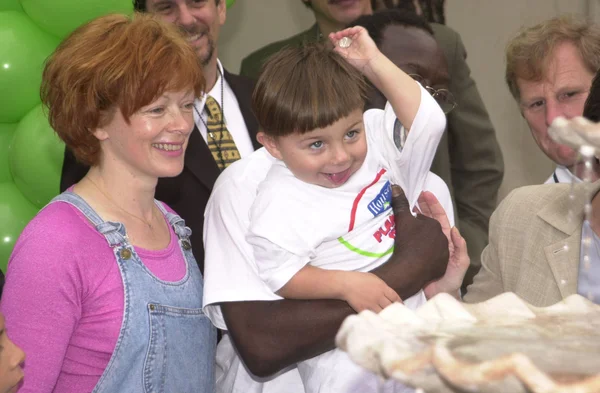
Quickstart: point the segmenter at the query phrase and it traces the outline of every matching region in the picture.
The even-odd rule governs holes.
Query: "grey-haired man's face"
[[[168,22],[173,23],[179,27],[185,34],[188,41],[195,50],[201,63],[206,66],[215,55],[217,43],[221,26],[225,23],[226,17],[226,1],[222,0],[217,5],[217,0],[146,0],[146,11],[155,14]]]
[[[517,78],[517,84],[520,94],[519,106],[536,142],[540,148],[548,157],[559,165],[570,166],[576,163],[577,152],[567,146],[558,144],[552,140],[548,133],[548,128],[557,116],[561,116],[568,119],[582,115],[587,97],[595,74],[588,69],[576,46],[572,42],[565,41],[558,45],[546,60],[542,79],[533,81]]]

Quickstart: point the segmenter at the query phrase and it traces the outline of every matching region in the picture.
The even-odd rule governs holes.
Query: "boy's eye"
[[[310,148],[314,149],[318,149],[322,148],[323,144],[323,142],[321,141],[317,141],[313,143],[310,146]]]
[[[184,104],[184,109],[187,111],[192,111],[194,107],[194,103],[192,102],[190,103]]]
[[[354,138],[358,135],[358,131],[354,130],[350,131],[346,134],[346,136],[349,140],[350,139]]]

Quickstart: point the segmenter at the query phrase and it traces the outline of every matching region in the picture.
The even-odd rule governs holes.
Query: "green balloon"
[[[16,185],[23,195],[35,206],[42,207],[58,194],[64,151],[64,143],[57,137],[49,123],[40,103],[22,119],[15,131],[13,139],[9,148],[9,161],[10,171]]]
[[[0,11],[7,11],[11,10],[12,11],[18,11],[23,12],[23,10],[19,0],[0,0]]]
[[[23,229],[27,224],[37,213],[38,209],[30,203],[27,200],[19,191],[13,183],[0,183],[0,221],[2,224],[0,226],[0,268],[5,272],[9,257],[16,241]]]
[[[235,2],[237,0],[227,0],[226,3],[227,8],[231,7]]]
[[[8,161],[8,150],[15,130],[18,124],[0,124],[0,183],[7,182],[12,182],[12,177],[10,173]]]
[[[21,0],[21,4],[26,14],[39,26],[44,30],[58,37],[63,38],[79,26],[97,17],[112,13],[131,14],[133,11],[133,5],[132,0]]]
[[[13,11],[0,12],[0,123],[16,123],[39,102],[40,98],[39,92],[44,61],[52,52],[58,44],[58,40],[39,29],[24,13]]]

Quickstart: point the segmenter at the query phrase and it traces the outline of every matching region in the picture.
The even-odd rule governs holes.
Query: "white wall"
[[[500,198],[515,187],[543,182],[552,172],[553,166],[536,145],[504,82],[504,60],[503,53],[506,42],[521,26],[534,24],[563,12],[569,12],[600,17],[600,7],[597,0],[446,0],[447,24],[459,32],[468,51],[468,62],[495,127],[505,160],[505,175]],[[237,73],[242,58],[263,45],[291,36],[311,26],[314,21],[312,14],[299,0],[238,0],[228,12],[228,18],[219,43],[219,56],[228,70]]]
[[[234,73],[239,71],[241,61],[246,55],[267,44],[284,39],[308,28],[314,23],[314,17],[311,11],[302,4],[301,0],[237,0],[232,7],[228,10],[226,23],[223,28],[219,42],[219,57],[229,71]]]

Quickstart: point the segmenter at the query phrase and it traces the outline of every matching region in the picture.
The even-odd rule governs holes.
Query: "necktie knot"
[[[222,109],[218,102],[208,94],[206,98],[205,108],[208,114],[206,124],[208,136],[207,137],[207,144],[219,168],[222,170],[235,161],[241,158],[233,139],[224,122]]]
[[[206,99],[206,101],[205,105],[208,115],[209,121],[217,122],[221,122],[223,117],[222,110],[219,104],[212,96],[208,95]]]

